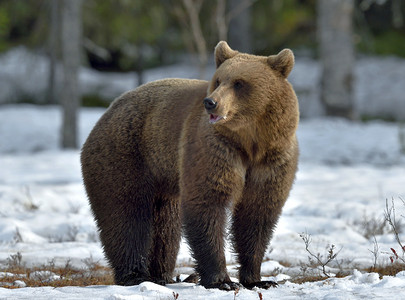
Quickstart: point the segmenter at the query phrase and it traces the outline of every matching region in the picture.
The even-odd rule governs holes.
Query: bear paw
[[[116,282],[116,284],[124,286],[132,286],[141,284],[143,282],[147,281],[151,281],[151,278],[149,277],[133,277],[127,276],[126,278]]]
[[[242,285],[238,283],[234,282],[218,282],[220,283],[215,283],[205,286],[207,288],[218,288],[219,290],[230,291],[236,290],[242,287]]]
[[[243,286],[248,289],[252,289],[255,287],[265,289],[267,289],[271,287],[276,287],[278,286],[277,282],[273,281],[260,281],[256,282],[248,283],[243,283]]]

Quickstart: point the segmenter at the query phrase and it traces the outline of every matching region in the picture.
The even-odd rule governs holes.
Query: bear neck
[[[294,133],[290,134],[281,134],[282,130],[271,125],[271,120],[265,118],[253,123],[253,122],[245,126],[234,129],[227,128],[226,126],[218,126],[217,131],[231,141],[240,152],[247,162],[255,164],[268,163],[270,157],[272,161],[277,160],[278,153],[282,153],[293,147],[296,141]],[[270,131],[269,128],[273,128]]]

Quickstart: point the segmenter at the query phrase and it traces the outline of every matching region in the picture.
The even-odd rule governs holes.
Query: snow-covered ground
[[[273,280],[288,280],[277,288],[265,291],[240,290],[237,294],[216,290],[208,290],[194,284],[180,283],[163,287],[150,283],[132,287],[106,286],[52,288],[23,288],[15,290],[0,288],[0,298],[15,299],[51,299],[176,299],[172,292],[179,294],[179,299],[259,299],[259,291],[265,299],[278,298],[287,299],[398,299],[405,289],[405,272],[380,279],[377,274],[354,271],[370,267],[374,264],[374,239],[366,234],[366,227],[382,222],[387,199],[395,203],[397,219],[401,220],[405,230],[405,206],[401,201],[405,196],[405,156],[401,155],[399,139],[401,129],[398,124],[379,122],[359,123],[336,119],[324,119],[301,120],[298,133],[301,150],[301,160],[295,184],[284,210],[262,268],[263,275],[278,274]],[[61,151],[58,147],[61,111],[56,106],[6,105],[0,108],[0,272],[7,263],[7,259],[19,252],[22,256],[22,262],[28,266],[40,266],[52,261],[63,266],[68,259],[73,266],[84,267],[87,259],[105,264],[95,225],[87,201],[80,174],[79,151]],[[327,255],[327,249],[333,244],[340,252],[328,271],[350,270],[350,276],[341,279],[335,278],[315,283],[293,284],[287,279],[306,270],[301,265],[308,265],[308,254],[300,237],[301,233],[311,234],[310,249],[316,254]],[[378,263],[382,265],[389,263],[390,247],[400,250],[387,226],[375,236],[379,246]],[[83,108],[80,113],[80,142],[83,143],[90,130],[104,110]],[[189,264],[191,260],[186,244],[183,242],[178,259],[179,264]],[[232,276],[236,275],[235,259],[228,250],[229,270]],[[190,272],[190,268],[178,268],[178,273],[184,274]]]

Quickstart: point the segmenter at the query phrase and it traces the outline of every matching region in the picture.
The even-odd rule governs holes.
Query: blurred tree
[[[250,29],[250,7],[256,0],[182,0],[182,6],[176,1],[168,0],[166,6],[172,8],[174,16],[176,17],[182,29],[182,33],[183,41],[191,53],[196,53],[199,59],[199,68],[200,78],[204,78],[206,67],[208,60],[208,49],[217,44],[219,40],[232,40],[231,45],[240,51],[251,52],[252,47],[250,38],[251,34]]]
[[[58,51],[60,28],[60,0],[49,0],[49,7],[50,5],[49,14],[49,23],[48,44],[49,66],[48,87],[46,103],[53,104],[57,104],[56,93],[56,70],[58,55]]]
[[[352,23],[354,3],[353,0],[318,0],[318,9],[317,13],[318,23],[318,28],[319,48],[322,72],[321,73],[321,100],[325,108],[326,114],[334,116],[340,116],[348,118],[354,118],[353,75],[353,68],[355,60]]]
[[[77,148],[78,144],[78,119],[77,117],[80,104],[80,94],[78,80],[78,72],[80,64],[82,32],[82,16],[81,12],[82,8],[82,0],[61,0],[62,9],[61,38],[63,73],[63,79],[62,90],[60,95],[63,112],[62,125],[62,139],[61,143],[63,148]]]
[[[218,29],[218,34],[219,40],[223,40],[226,41],[228,40],[228,29],[229,23],[226,16],[226,11],[227,1],[225,0],[217,0],[216,15],[216,22]]]
[[[401,2],[403,2],[403,0],[392,0],[392,16],[393,24],[394,28],[400,28],[404,25],[403,14],[402,16],[401,6]]]
[[[201,79],[205,78],[206,68],[208,60],[207,43],[203,33],[201,24],[199,16],[203,2],[205,0],[183,0],[183,4],[185,8],[185,12],[187,16],[188,21],[190,25],[193,41],[196,47],[198,53],[199,61],[199,76]]]
[[[252,30],[251,22],[252,14],[252,10],[251,6],[258,0],[229,0],[228,5],[228,13],[224,19],[229,23],[227,25],[229,29],[228,38],[229,44],[232,48],[237,50],[243,52],[251,53],[253,49]]]

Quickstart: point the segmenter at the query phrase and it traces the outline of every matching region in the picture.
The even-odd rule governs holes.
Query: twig
[[[373,255],[374,259],[373,270],[376,270],[377,266],[377,262],[379,253],[379,246],[375,236],[373,236],[374,241],[373,244],[373,250],[368,249]]]
[[[326,267],[331,261],[335,259],[340,252],[342,248],[337,252],[335,252],[335,245],[331,245],[328,250],[328,254],[325,261],[322,260],[322,256],[318,253],[317,255],[313,254],[309,248],[309,247],[311,243],[311,238],[310,234],[306,233],[303,233],[299,236],[303,239],[305,246],[306,251],[310,254],[309,260],[312,261],[311,257],[317,261],[318,265],[322,268],[322,272],[326,277],[330,278],[330,276],[326,271]]]
[[[398,225],[396,218],[396,213],[395,208],[394,199],[391,200],[392,205],[389,208],[388,199],[386,199],[386,208],[384,212],[384,217],[391,227],[393,231],[395,239],[400,247],[400,248],[402,252],[402,256],[399,256],[394,248],[391,248],[391,252],[395,255],[390,257],[392,263],[394,260],[399,260],[405,263],[405,246],[403,245],[399,236],[399,232]],[[403,199],[401,199],[404,204],[405,206],[405,203]]]

